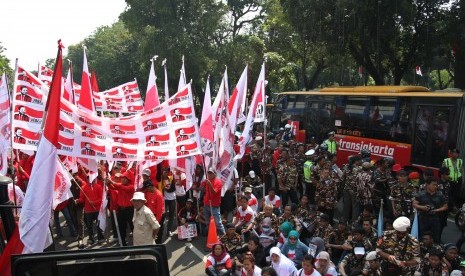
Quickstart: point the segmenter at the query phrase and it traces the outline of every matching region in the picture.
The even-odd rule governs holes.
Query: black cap
[[[231,228],[235,228],[235,225],[232,223],[228,223],[226,226],[227,229]]]
[[[459,149],[455,148],[454,148],[450,150],[450,153],[455,153],[460,154],[460,153]]]
[[[145,181],[144,180],[142,188],[146,188],[154,186],[152,181],[150,179]]]

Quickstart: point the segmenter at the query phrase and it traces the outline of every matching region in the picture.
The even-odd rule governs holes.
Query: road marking
[[[202,259],[204,263],[206,262],[207,258],[207,256],[201,252],[195,247],[194,247],[192,243],[185,243],[186,247],[187,247],[196,255],[201,259]]]

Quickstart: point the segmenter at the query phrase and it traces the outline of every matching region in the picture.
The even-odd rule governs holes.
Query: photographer
[[[438,191],[438,181],[434,178],[427,178],[426,181],[426,191],[418,193],[413,202],[413,207],[419,211],[419,225],[420,235],[428,230],[432,232],[434,241],[440,244],[441,226],[441,217],[444,212],[448,210],[448,205],[444,196],[441,192]]]

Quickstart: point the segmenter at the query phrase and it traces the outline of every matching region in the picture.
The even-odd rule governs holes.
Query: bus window
[[[305,111],[305,117],[303,121],[305,126],[307,137],[314,136],[316,137],[317,141],[324,141],[327,137],[327,133],[334,130],[334,103],[333,105],[334,98],[330,96],[326,97],[316,97],[312,98],[307,101],[307,107]]]
[[[347,135],[362,136],[366,136],[367,119],[368,115],[367,108],[367,104],[369,101],[369,97],[347,97],[345,100],[341,99],[336,100],[337,104],[335,115],[335,120],[341,121],[338,132],[340,134]]]
[[[409,112],[408,106],[406,99],[400,98],[374,97],[370,107],[370,113],[368,121],[368,125],[369,125],[367,137],[384,140],[395,141],[405,143],[410,143],[410,135],[408,117],[410,116],[405,112]]]

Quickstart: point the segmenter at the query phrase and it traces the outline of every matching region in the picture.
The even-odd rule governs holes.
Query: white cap
[[[376,260],[378,257],[376,251],[372,251],[367,254],[365,259],[368,261],[372,260]]]
[[[252,193],[252,188],[251,187],[247,187],[244,189],[244,193]]]
[[[410,226],[410,220],[406,217],[404,216],[402,216],[398,218],[393,222],[393,228],[398,231],[401,232],[406,232],[407,230]]]
[[[141,200],[146,201],[144,193],[140,192],[135,192],[133,195],[132,199],[131,200],[131,201],[136,200]]]
[[[286,129],[291,128],[291,125],[290,124],[286,124],[285,127]]]
[[[263,139],[261,136],[258,136],[254,139],[257,141],[259,141]]]
[[[250,172],[249,170],[249,175],[251,178],[255,178],[256,176],[255,172],[252,170]]]
[[[365,251],[364,247],[355,247],[354,250],[354,254],[357,255],[365,255]]]
[[[313,149],[308,150],[305,154],[306,156],[310,156],[314,154],[315,154],[315,150]]]
[[[461,271],[459,270],[453,270],[450,274],[450,276],[462,276],[463,275]]]
[[[150,176],[151,174],[151,173],[150,169],[144,169],[142,175]]]

